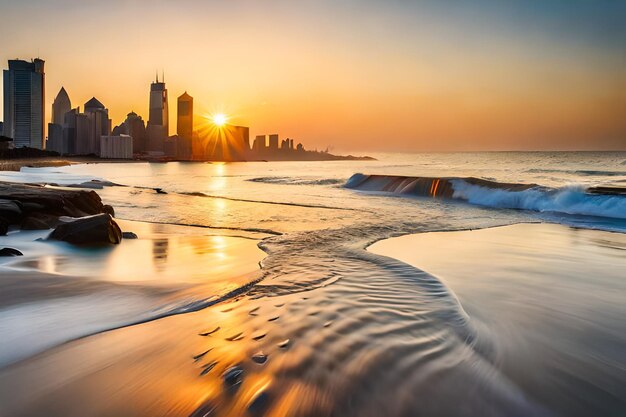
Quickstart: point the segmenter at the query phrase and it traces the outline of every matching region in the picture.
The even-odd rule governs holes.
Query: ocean
[[[195,294],[191,284],[180,298],[176,292],[154,297],[137,309],[121,309],[114,319],[93,317],[89,326],[76,325],[77,332],[39,344],[29,355],[91,334],[174,315],[190,316],[206,307],[237,302],[244,293],[249,305],[273,299],[272,305],[291,306],[281,319],[284,338],[294,345],[272,371],[274,387],[267,408],[279,402],[294,415],[504,415],[623,416],[626,412],[626,327],[623,322],[626,300],[626,196],[614,190],[626,186],[626,152],[494,152],[484,153],[374,154],[375,161],[208,163],[106,163],[47,168],[23,168],[20,173],[0,172],[0,180],[94,188],[120,219],[163,225],[188,226],[217,235],[252,239],[263,252],[260,273],[238,281],[236,288],[212,285],[211,271],[221,259],[208,260],[202,291]],[[530,258],[516,264],[515,274],[507,269],[511,262],[495,262],[496,248],[515,248],[511,240],[465,256],[460,253],[454,270],[447,270],[446,258],[458,257],[444,238],[418,247],[421,254],[437,249],[440,262],[411,264],[409,260],[368,250],[370,244],[405,235],[469,231],[517,224],[548,224],[559,232],[584,229],[597,234],[583,236],[587,251],[564,250],[571,242],[547,244],[550,234],[518,234],[518,241],[535,248],[534,259],[559,259],[558,267],[539,265]],[[416,178],[445,179],[454,189],[448,197],[410,194]],[[546,301],[532,309],[532,324],[557,315],[559,321],[528,330],[530,310],[520,308],[545,290],[556,291],[558,302]],[[594,288],[582,259],[586,256],[611,267]],[[211,402],[228,410],[219,415],[235,415],[241,410],[229,396]],[[473,287],[464,280],[492,267],[500,269]],[[87,308],[98,311],[112,308],[104,295],[90,300]],[[509,291],[520,295],[517,304],[493,303]],[[588,316],[594,332],[579,334],[575,329]],[[67,263],[45,267],[59,275],[71,269]],[[13,320],[20,312],[13,305],[0,313]],[[87,275],[106,280],[104,265]],[[7,355],[7,364],[26,360],[26,355]],[[409,177],[390,187],[388,176]],[[499,288],[487,299],[481,300],[495,281]],[[76,260],[77,275],[91,266]],[[575,306],[584,306],[588,313],[568,314]],[[509,342],[516,333],[527,348]],[[196,274],[194,285],[203,280],[203,270]],[[542,376],[540,380],[527,377],[528,371]],[[42,315],[54,313],[54,301]],[[467,178],[489,181],[488,187]],[[108,253],[97,261],[107,264]],[[534,245],[528,236],[540,236]],[[504,319],[513,310],[516,318]],[[532,348],[539,339],[543,348]],[[142,280],[128,280],[141,287]],[[154,247],[145,250],[156,257]],[[542,354],[551,360],[536,360]],[[205,402],[197,410],[208,410]],[[118,303],[130,302],[121,296]]]

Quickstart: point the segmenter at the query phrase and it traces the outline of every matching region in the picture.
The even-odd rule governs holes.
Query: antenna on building
[[[156,75],[156,81],[154,82],[158,83],[158,70],[155,71]]]
[[[164,83],[165,82],[164,79],[164,68],[162,71],[162,82]]]

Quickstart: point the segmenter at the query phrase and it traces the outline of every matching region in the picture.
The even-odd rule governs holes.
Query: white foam
[[[575,215],[583,215],[626,219],[626,197],[613,195],[598,195],[586,193],[584,187],[576,185],[553,189],[537,187],[521,191],[513,191],[491,188],[470,184],[462,180],[453,180],[454,193],[453,198],[463,199],[472,204],[497,208],[523,209],[541,212],[556,212]]]

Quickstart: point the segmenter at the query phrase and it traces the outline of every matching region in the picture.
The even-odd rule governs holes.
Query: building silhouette
[[[265,151],[266,147],[266,135],[257,135],[253,143],[252,151],[257,153],[261,153]]]
[[[99,157],[105,159],[133,159],[133,139],[131,136],[122,134],[123,135],[107,136],[106,135],[100,136],[100,152]]]
[[[58,152],[62,154],[69,154],[69,148],[67,142],[64,142],[64,134],[65,116],[71,109],[71,101],[65,89],[62,87],[55,99],[52,105],[51,117],[51,121],[48,125],[48,137],[46,143],[46,149]]]
[[[149,106],[149,117],[147,127],[147,139],[148,137],[147,151],[158,152],[163,152],[165,139],[169,136],[169,120],[168,99],[167,90],[164,81],[158,82],[158,73],[155,82],[151,83]]]
[[[93,97],[84,104],[84,112],[77,120],[77,126],[76,153],[83,155],[91,154],[100,155],[100,140],[101,136],[109,136],[111,133],[111,121],[108,116],[108,110],[97,98]]]
[[[140,154],[146,151],[146,143],[147,139],[145,123],[141,116],[137,115],[134,111],[131,111],[122,123],[114,128],[111,134],[113,136],[127,135],[132,137],[133,154]]]
[[[249,127],[243,126],[233,126],[235,133],[235,137],[239,140],[238,146],[242,155],[246,155],[250,150]]]
[[[3,132],[5,136],[13,138],[15,147],[21,147],[26,146],[40,149],[44,149],[45,99],[45,84],[44,61],[37,58],[30,62],[22,60],[9,60],[9,69],[4,71],[3,75],[4,91],[4,123]]]
[[[277,134],[270,134],[269,137],[269,148],[270,152],[274,152],[278,150],[279,135]]]
[[[51,119],[51,123],[63,126],[64,122],[65,114],[72,109],[71,105],[71,101],[68,94],[64,88],[62,86],[54,101],[52,105]]]
[[[186,91],[177,99],[177,134],[178,138],[176,142],[176,154],[177,158],[187,160],[192,158],[193,121],[193,98]]]
[[[76,154],[77,125],[77,120],[79,113],[79,107],[72,109],[66,113],[64,118],[63,133],[62,151],[56,150],[63,154]]]

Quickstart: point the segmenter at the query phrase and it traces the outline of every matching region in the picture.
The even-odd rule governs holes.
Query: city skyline
[[[197,116],[220,112],[228,114],[234,124],[252,126],[257,132],[277,131],[322,149],[332,143],[337,149],[373,151],[564,149],[625,149],[626,70],[622,48],[626,33],[618,18],[626,6],[615,2],[592,7],[576,0],[565,5],[550,1],[534,9],[519,1],[502,8],[481,0],[474,5],[394,2],[388,3],[346,1],[338,5],[325,2],[290,4],[281,0],[261,5],[246,1],[218,5],[188,0],[176,5],[157,1],[148,8],[138,2],[120,0],[90,5],[69,0],[46,2],[26,0],[28,6],[2,3],[3,14],[12,16],[0,30],[0,60],[39,56],[46,61],[46,114],[58,89],[65,87],[74,101],[83,102],[94,96],[108,105],[114,125],[121,123],[132,110],[147,119],[150,107],[145,95],[145,82],[164,70],[171,98],[188,91],[194,96]],[[133,16],[133,30],[108,33],[97,40],[64,42],[77,33],[118,21],[123,16]],[[29,20],[27,27],[12,24]]]

